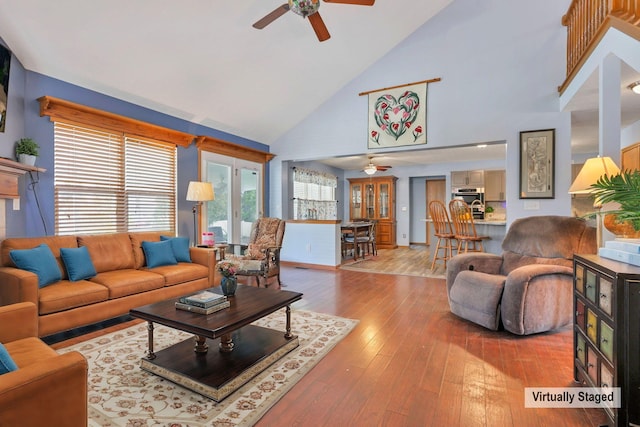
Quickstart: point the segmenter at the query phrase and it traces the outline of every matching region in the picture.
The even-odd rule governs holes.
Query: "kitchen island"
[[[503,219],[486,219],[484,220],[474,220],[476,231],[478,235],[490,236],[490,239],[484,241],[483,244],[486,252],[499,255],[503,252],[501,246],[505,235],[507,222]],[[429,218],[425,220],[427,223],[427,231],[429,234],[427,243],[429,247],[435,246],[437,240],[434,235],[434,230],[430,223],[434,222]]]

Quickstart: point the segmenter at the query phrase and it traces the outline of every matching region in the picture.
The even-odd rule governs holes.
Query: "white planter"
[[[19,162],[30,166],[34,166],[36,161],[36,156],[25,154],[19,154]]]

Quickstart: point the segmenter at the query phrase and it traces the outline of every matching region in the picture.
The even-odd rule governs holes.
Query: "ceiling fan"
[[[376,173],[374,172],[381,171],[385,171],[393,167],[388,165],[384,166],[380,165],[375,165],[373,162],[373,158],[369,156],[369,161],[368,165],[362,170],[368,175],[372,175]]]
[[[320,4],[320,0],[289,0],[288,2],[280,6],[253,24],[253,28],[262,29],[290,10],[291,11],[305,18],[309,17],[309,21],[317,36],[320,42],[330,39],[330,35],[318,11]],[[323,0],[324,2],[367,6],[372,6],[376,0]]]

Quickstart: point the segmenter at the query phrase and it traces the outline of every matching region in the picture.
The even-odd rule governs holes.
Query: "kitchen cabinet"
[[[479,188],[484,187],[485,182],[484,171],[482,170],[474,170],[470,171],[451,171],[451,186],[454,188],[464,187],[475,188]]]
[[[348,179],[350,186],[350,221],[361,220],[376,221],[376,244],[378,248],[397,248],[396,237],[395,200],[395,188],[397,177],[393,176],[379,176],[381,177],[357,178],[352,178]]]
[[[640,170],[640,142],[624,148],[621,151],[621,170]]]
[[[574,255],[574,287],[573,291],[574,319],[574,377],[577,382],[588,387],[621,388],[621,408],[606,407],[604,410],[609,420],[609,426],[627,426],[640,424],[640,359],[640,309],[640,269],[631,265],[593,255]]]
[[[485,194],[485,201],[506,201],[506,170],[484,170]]]

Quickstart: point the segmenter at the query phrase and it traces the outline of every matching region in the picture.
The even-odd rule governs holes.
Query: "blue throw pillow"
[[[42,244],[32,249],[21,249],[11,250],[9,254],[11,259],[18,268],[32,272],[37,274],[39,287],[41,288],[61,280],[62,275],[58,264],[54,256],[47,244]]]
[[[94,265],[90,257],[87,247],[83,246],[76,248],[60,248],[60,254],[68,274],[70,281],[77,281],[87,279],[96,276],[97,273]]]
[[[169,240],[171,243],[173,251],[175,257],[178,262],[191,262],[189,247],[189,238],[183,237],[177,237],[161,236],[161,241]]]
[[[151,268],[166,265],[173,265],[178,264],[173,252],[171,241],[167,240],[156,242],[142,241],[142,246],[146,259],[147,267]]]
[[[17,370],[18,367],[8,353],[5,347],[0,343],[0,375]]]

